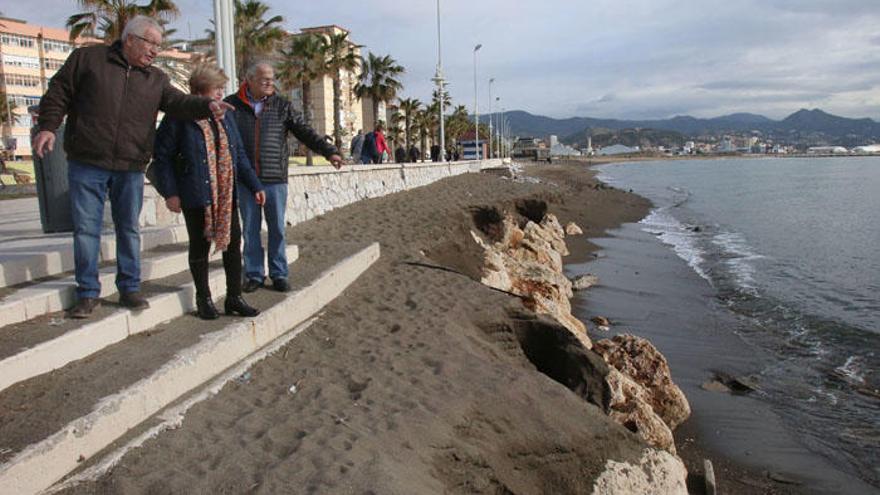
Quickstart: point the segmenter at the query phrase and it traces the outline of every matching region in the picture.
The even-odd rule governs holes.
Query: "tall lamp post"
[[[503,158],[502,152],[503,124],[503,114],[499,115],[501,116],[496,116],[496,139],[497,155],[499,158]],[[496,104],[496,108],[500,108],[500,97],[496,97],[495,100]]]
[[[232,0],[214,0],[215,46],[215,53],[219,67],[229,76],[225,86],[225,92],[228,94],[234,93],[237,89],[237,85],[236,80],[237,76],[235,55],[234,32],[234,8]]]
[[[492,158],[493,152],[493,140],[492,105],[492,85],[496,79],[490,77],[488,86],[489,100],[488,110],[489,120],[489,127],[488,154],[488,158]]]
[[[475,155],[477,160],[480,160],[481,151],[479,144],[479,122],[477,84],[477,52],[481,49],[482,45],[478,44],[473,48],[474,68],[474,89],[475,93],[474,98],[475,131]]]
[[[444,80],[442,72],[441,32],[440,27],[440,0],[437,0],[437,29],[438,51],[438,59],[435,77],[432,79],[438,86],[439,105],[440,151],[441,162],[446,162],[446,156],[445,132],[444,103]]]

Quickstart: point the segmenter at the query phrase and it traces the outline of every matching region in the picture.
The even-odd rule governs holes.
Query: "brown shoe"
[[[85,319],[91,316],[92,311],[100,305],[100,299],[96,298],[80,298],[74,307],[69,310],[68,315],[70,318],[79,319]]]
[[[143,310],[150,307],[149,303],[138,290],[132,292],[122,293],[118,302],[123,306],[135,310]]]

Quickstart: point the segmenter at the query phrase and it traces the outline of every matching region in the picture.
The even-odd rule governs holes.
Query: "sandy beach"
[[[599,184],[583,164],[527,167],[526,174],[539,180],[515,180],[490,174],[466,174],[410,191],[353,204],[289,229],[288,240],[300,246],[302,258],[290,268],[294,284],[321,264],[322,255],[342,246],[378,240],[382,249],[381,260],[326,309],[311,328],[252,369],[246,379],[230,382],[218,395],[192,408],[179,428],[165,432],[126,454],[118,465],[98,479],[67,489],[63,493],[382,493],[534,493],[589,493],[607,460],[627,462],[637,459],[645,445],[631,432],[608,419],[601,409],[537,370],[521,337],[523,328],[553,328],[553,324],[525,309],[520,299],[478,283],[480,256],[471,236],[476,209],[488,207],[513,212],[523,200],[542,200],[562,222],[576,221],[587,235],[568,238],[567,266],[590,261],[597,246],[587,239],[601,236],[608,229],[643,218],[650,206],[646,199]],[[679,430],[678,450],[691,472],[689,483],[692,493],[702,493],[701,459],[712,457],[721,493],[801,493],[801,486],[776,484],[763,473],[718,455],[688,422]],[[152,334],[153,339],[175,334],[189,335],[203,323],[190,316]],[[262,290],[249,299],[262,308],[278,299],[276,294]]]

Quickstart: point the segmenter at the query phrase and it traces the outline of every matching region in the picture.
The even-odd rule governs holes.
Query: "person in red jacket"
[[[374,157],[374,163],[382,163],[385,156],[391,156],[391,151],[386,142],[383,132],[384,126],[381,122],[376,125],[374,133],[375,137],[376,153]]]

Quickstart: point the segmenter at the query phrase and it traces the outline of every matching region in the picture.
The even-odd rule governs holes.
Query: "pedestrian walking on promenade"
[[[413,163],[417,163],[421,157],[421,153],[419,149],[415,144],[411,144],[411,145],[408,151],[409,161]]]
[[[405,163],[407,160],[407,154],[406,150],[401,143],[395,150],[395,163]]]
[[[384,127],[381,122],[376,125],[373,133],[375,144],[375,153],[372,158],[373,163],[378,164],[382,163],[387,156],[391,156],[391,151],[387,144],[383,131],[384,131]]]
[[[153,165],[156,189],[165,199],[168,210],[178,213],[182,211],[189,237],[189,264],[196,291],[197,313],[200,318],[210,320],[221,316],[213,303],[208,279],[210,247],[213,241],[215,249],[222,252],[227,288],[224,310],[227,315],[255,316],[260,313],[242,298],[242,275],[241,232],[236,184],[243,184],[255,198],[256,205],[265,204],[265,193],[245,150],[231,111],[221,119],[182,120],[165,115],[157,132]],[[194,68],[189,79],[190,91],[195,94],[222,101],[227,76],[216,65],[203,64]]]
[[[361,129],[358,129],[357,134],[353,138],[351,144],[351,158],[354,163],[363,163],[361,160],[361,156],[365,139],[365,135]]]
[[[172,86],[167,75],[152,65],[161,48],[163,32],[159,24],[149,17],[135,16],[125,25],[120,39],[110,45],[96,45],[75,49],[50,81],[48,90],[40,101],[38,131],[32,145],[38,157],[53,149],[55,133],[67,114],[64,144],[69,166],[68,173],[73,224],[75,271],[78,301],[68,314],[75,318],[87,318],[99,303],[101,289],[98,277],[98,261],[104,205],[108,192],[116,235],[117,281],[121,305],[134,309],[144,309],[150,305],[140,292],[140,245],[139,218],[143,201],[144,171],[153,151],[156,117],[159,110],[182,119],[201,119],[214,115],[220,118],[231,105],[200,96],[187,95]]]
[[[288,186],[289,150],[287,137],[289,133],[311,150],[322,155],[338,170],[343,162],[337,149],[304,123],[301,115],[293,109],[290,101],[276,94],[274,69],[269,63],[258,62],[247,69],[245,81],[237,93],[227,96],[226,101],[235,107],[234,115],[245,149],[264,188],[266,199],[263,205],[257,204],[253,193],[243,184],[237,185],[244,241],[245,292],[252,292],[265,285],[264,260],[268,257],[268,274],[275,290],[285,292],[289,290],[285,235]],[[264,213],[268,229],[267,253],[263,248],[260,233]]]

